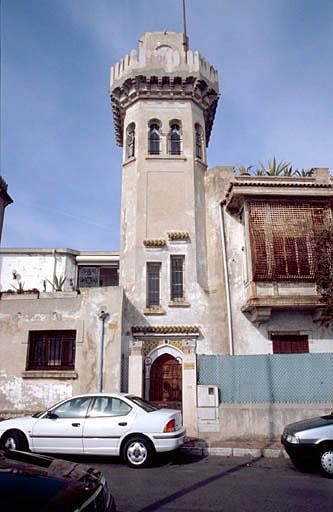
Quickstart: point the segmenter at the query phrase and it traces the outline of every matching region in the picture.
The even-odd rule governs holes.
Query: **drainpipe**
[[[100,333],[98,347],[98,354],[97,377],[97,392],[102,392],[102,385],[103,367],[103,363],[104,341],[104,323],[105,319],[110,315],[102,309],[97,315],[100,320]]]
[[[233,331],[232,326],[231,303],[230,294],[229,277],[227,261],[226,246],[225,233],[224,224],[223,203],[222,201],[219,205],[220,228],[223,257],[223,262],[225,279],[226,293],[227,307],[228,327],[229,345],[229,349],[230,355],[234,355]]]

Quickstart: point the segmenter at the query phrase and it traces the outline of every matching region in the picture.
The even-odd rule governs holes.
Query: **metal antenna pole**
[[[185,0],[182,0],[183,6],[183,22],[184,26],[183,39],[183,43],[185,54],[188,50],[188,39],[186,29],[186,13],[185,4]]]

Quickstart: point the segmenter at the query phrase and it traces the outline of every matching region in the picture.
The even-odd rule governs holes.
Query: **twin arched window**
[[[171,155],[182,155],[181,123],[175,120],[170,122],[170,129],[167,141],[167,153]],[[161,125],[158,120],[154,120],[149,123],[148,146],[148,155],[160,155],[161,151],[161,144],[162,140],[161,133]],[[199,124],[195,124],[195,156],[201,160],[204,158],[203,147],[203,129]],[[127,137],[127,159],[134,155],[135,127],[133,122],[128,128]]]
[[[161,127],[159,122],[154,120],[150,123],[149,127],[148,142],[148,154],[153,155],[159,155],[161,152],[161,144],[162,140],[161,135]],[[167,150],[168,154],[173,155],[181,155],[181,126],[179,122],[173,121],[170,124],[170,130],[168,135],[167,146]]]

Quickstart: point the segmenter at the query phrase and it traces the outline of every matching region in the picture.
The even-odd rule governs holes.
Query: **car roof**
[[[68,399],[73,398],[90,397],[89,396],[93,397],[97,396],[112,397],[126,397],[130,395],[128,393],[118,392],[93,392],[89,393],[85,393],[78,395],[72,395],[74,396],[68,398]]]

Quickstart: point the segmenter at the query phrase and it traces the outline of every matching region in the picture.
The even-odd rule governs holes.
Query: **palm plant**
[[[245,175],[243,174],[247,175],[252,173],[250,172],[253,166],[251,165],[246,168],[244,165],[242,165],[238,167],[238,173],[241,175]]]
[[[293,171],[293,170],[292,166],[285,168],[283,174],[285,176],[290,177],[294,175],[296,171]]]
[[[268,160],[268,165],[267,169],[263,163],[259,161],[263,171],[266,175],[273,176],[277,176],[281,174],[290,164],[290,162],[286,163],[281,161],[278,165],[275,157],[274,155],[273,161]]]
[[[53,282],[51,282],[48,278],[47,280],[51,285],[54,291],[62,291],[63,284],[64,284],[67,278],[63,275],[61,275],[58,277],[55,273],[53,276]]]
[[[294,174],[297,176],[304,177],[309,177],[311,174],[311,169],[306,169],[302,168],[301,170],[297,169],[296,169]]]

